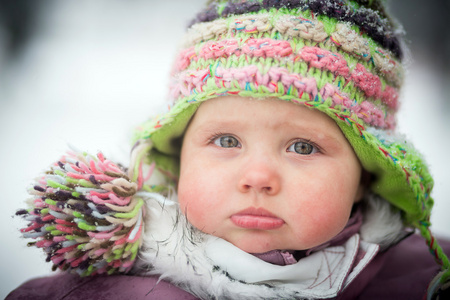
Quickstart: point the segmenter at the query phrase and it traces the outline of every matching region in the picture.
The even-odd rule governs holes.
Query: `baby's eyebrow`
[[[204,122],[206,123],[202,124],[195,128],[194,135],[195,136],[202,139],[211,137],[218,134],[231,134],[235,133],[239,129],[236,125],[236,123],[222,122]]]
[[[216,120],[209,122],[208,121],[203,124],[200,125],[198,129],[205,132],[216,131],[224,129],[231,130],[241,128],[244,126],[238,119],[234,120],[220,120],[218,121]]]
[[[308,133],[309,134],[313,134],[315,138],[322,139],[329,139],[338,140],[335,134],[329,132],[329,129],[321,128],[321,126],[316,123],[305,122],[300,123],[289,119],[272,125],[274,129],[286,128],[290,128],[294,130],[300,134]],[[343,133],[337,128],[336,133],[341,134]]]
[[[306,124],[301,124],[297,122],[289,120],[283,120],[283,121],[272,125],[273,128],[277,130],[288,128],[292,129],[294,135],[304,138],[309,138],[318,141],[324,141],[326,140],[338,142],[340,140],[332,133],[330,133],[325,130],[321,130],[316,124],[312,125]],[[240,130],[248,126],[246,122],[243,122],[238,119],[232,120],[216,120],[200,125],[198,129],[198,134],[214,134],[219,132],[224,133],[232,133],[237,130]],[[338,128],[339,133],[341,133]]]

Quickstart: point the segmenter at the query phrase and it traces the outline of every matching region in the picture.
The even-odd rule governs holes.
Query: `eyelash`
[[[308,139],[297,139],[290,142],[288,147],[286,151],[289,152],[293,152],[300,155],[311,155],[322,152],[321,148],[315,143]],[[293,145],[294,147],[296,143],[303,143],[311,145],[313,147],[312,152],[313,153],[303,154],[299,153],[295,151],[288,151]]]
[[[232,134],[227,133],[223,133],[217,132],[219,133],[215,133],[211,138],[209,138],[207,143],[210,144],[215,144],[216,140],[219,138],[223,137],[230,136],[234,138],[238,141],[239,145],[240,145],[239,139]]]

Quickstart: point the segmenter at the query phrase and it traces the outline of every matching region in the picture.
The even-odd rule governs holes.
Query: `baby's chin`
[[[275,250],[297,251],[301,250],[305,250],[314,247],[315,245],[310,246],[294,245],[289,243],[285,243],[278,241],[273,241],[269,239],[247,238],[248,239],[235,241],[231,240],[226,240],[241,250],[245,252],[255,254],[259,254],[269,252]]]

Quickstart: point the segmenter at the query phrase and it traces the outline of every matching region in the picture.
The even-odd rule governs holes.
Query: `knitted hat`
[[[405,224],[419,229],[438,262],[446,272],[436,284],[450,280],[449,261],[429,231],[430,217],[433,201],[430,195],[433,185],[433,181],[422,158],[403,137],[394,133],[399,91],[403,80],[402,58],[403,54],[398,30],[386,12],[383,3],[377,0],[213,0],[198,14],[189,27],[171,73],[170,104],[168,112],[143,124],[137,131],[136,140],[151,142],[150,160],[172,178],[178,177],[180,146],[175,140],[183,135],[189,121],[201,103],[210,99],[228,95],[257,98],[271,97],[316,109],[334,119],[352,146],[364,169],[373,174],[374,178],[370,188],[400,210]]]

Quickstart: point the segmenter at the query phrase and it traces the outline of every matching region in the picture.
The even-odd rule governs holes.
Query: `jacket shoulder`
[[[422,300],[426,294],[428,286],[431,281],[437,274],[440,270],[440,266],[435,262],[434,258],[430,253],[424,239],[420,235],[413,234],[396,245],[391,247],[387,251],[380,253],[347,289],[344,294],[352,294],[351,299],[363,299],[367,300],[376,299],[392,299],[399,300],[406,299],[411,300],[415,299]],[[450,255],[450,241],[442,239],[439,242],[445,253]]]
[[[34,279],[26,282],[11,292],[6,298],[8,300],[33,299],[38,300],[58,300],[62,299],[66,300],[85,299],[125,299],[129,300],[140,299],[197,299],[196,297],[168,282],[158,279],[158,277],[148,277],[121,275],[105,276],[83,277],[66,273],[62,273],[56,275]]]

